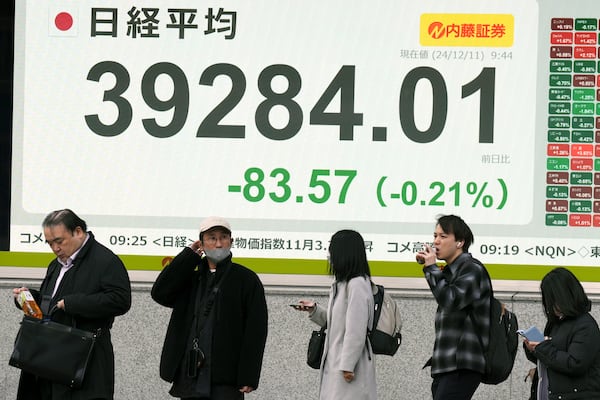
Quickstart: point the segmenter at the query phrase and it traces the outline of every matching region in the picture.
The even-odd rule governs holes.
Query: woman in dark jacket
[[[560,400],[583,399],[600,399],[600,332],[597,322],[590,314],[591,304],[581,284],[571,272],[564,268],[557,268],[546,274],[541,283],[542,301],[547,320],[544,332],[545,340],[538,342],[524,341],[528,358],[533,361],[537,360],[539,377],[538,392],[538,399]]]

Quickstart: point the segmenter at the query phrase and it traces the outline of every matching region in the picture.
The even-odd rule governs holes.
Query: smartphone
[[[290,307],[294,308],[295,310],[304,311],[311,309],[311,307],[300,304],[290,304]]]
[[[518,334],[524,337],[528,340],[532,342],[540,342],[544,340],[544,335],[537,327],[533,326],[525,330],[517,330]]]

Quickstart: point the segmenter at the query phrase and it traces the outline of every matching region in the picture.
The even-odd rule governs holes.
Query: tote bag
[[[81,387],[86,371],[89,360],[92,354],[97,335],[98,334],[50,321],[46,321],[24,316],[16,338],[13,352],[9,360],[9,365],[56,383],[64,384],[73,388]]]

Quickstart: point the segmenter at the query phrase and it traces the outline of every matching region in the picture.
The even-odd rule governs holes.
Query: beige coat
[[[320,326],[328,326],[323,358],[321,362],[319,400],[377,400],[375,368],[375,357],[367,340],[367,328],[373,324],[374,302],[370,280],[362,277],[352,278],[349,282],[333,282],[330,292],[329,303],[327,309],[318,305],[309,316],[311,320]],[[352,371],[355,375],[354,380],[349,383],[344,380],[342,371]]]

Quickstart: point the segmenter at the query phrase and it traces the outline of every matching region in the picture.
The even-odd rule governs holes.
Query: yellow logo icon
[[[442,47],[448,46],[457,47],[512,47],[514,40],[514,16],[510,14],[422,14],[420,20],[420,45]]]

